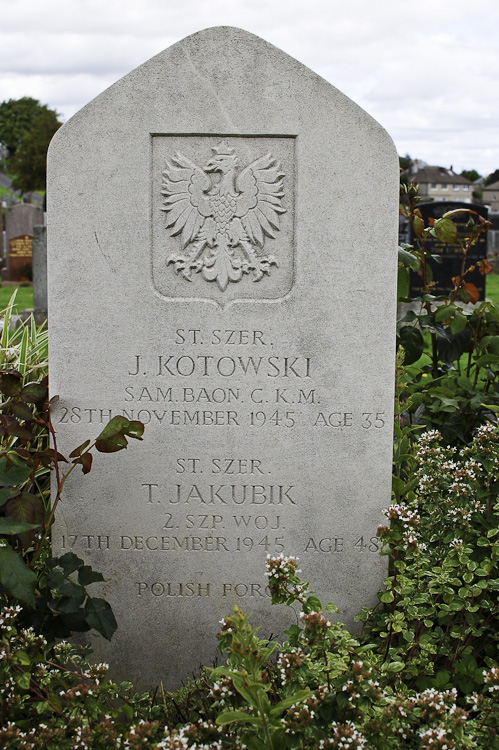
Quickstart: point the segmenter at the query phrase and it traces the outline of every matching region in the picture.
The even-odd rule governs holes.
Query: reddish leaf
[[[71,458],[79,457],[88,446],[90,444],[90,440],[86,440],[85,442],[73,450],[69,455],[70,459]]]
[[[34,524],[40,527],[43,523],[44,517],[44,506],[40,497],[32,493],[24,492],[8,500],[5,506],[5,516],[12,518],[20,522]],[[26,549],[31,543],[36,533],[36,529],[17,534],[23,548]]]
[[[22,387],[18,375],[17,371],[13,371],[9,372],[2,372],[0,375],[0,392],[7,396],[17,396],[20,394]]]
[[[127,437],[131,437],[136,439],[141,440],[144,429],[144,425],[138,421],[130,421],[126,418],[121,416],[116,416],[107,424],[98,437],[96,441],[96,449],[101,452],[108,453],[119,451],[127,447]]]
[[[414,233],[417,237],[421,237],[423,233],[424,227],[424,223],[422,219],[418,216],[414,216],[412,221],[412,225]]]
[[[47,448],[42,452],[37,453],[41,457],[46,457],[53,461],[56,460],[59,462],[63,462],[68,463],[68,461],[63,454],[60,453],[51,448]]]
[[[26,402],[31,403],[35,403],[41,401],[47,397],[48,393],[46,386],[36,382],[32,382],[23,387],[21,393],[21,399]]]
[[[484,276],[492,271],[492,266],[491,264],[488,260],[484,259],[477,262],[478,269],[480,273],[480,274]]]
[[[473,304],[477,303],[479,301],[480,293],[477,287],[473,284],[469,282],[465,282],[462,287],[467,294],[469,298],[469,302]]]
[[[73,460],[73,464],[81,464],[82,468],[83,474],[89,473],[92,465],[93,457],[91,453],[86,453]]]
[[[32,421],[34,417],[31,409],[24,403],[18,402],[11,405],[10,408],[11,413],[18,419],[25,421]]]
[[[32,432],[25,427],[19,424],[19,422],[13,417],[1,415],[0,418],[0,423],[5,430],[7,434],[21,439],[30,440],[34,437]]]

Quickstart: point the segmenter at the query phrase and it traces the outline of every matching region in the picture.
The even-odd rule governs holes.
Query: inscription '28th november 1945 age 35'
[[[314,383],[314,360],[311,356],[273,354],[272,337],[260,330],[222,329],[177,329],[173,335],[174,353],[150,355],[133,354],[126,374],[131,382],[122,389],[123,408],[97,408],[77,406],[61,406],[59,423],[105,423],[118,414],[140,421],[168,426],[247,427],[281,427],[289,429],[301,424],[308,427],[380,429],[385,426],[385,412],[375,408],[371,411],[359,411],[321,404],[321,395]],[[155,404],[181,405],[189,408],[160,408]],[[188,354],[176,347],[189,347]],[[203,352],[195,347],[206,347]],[[258,378],[258,387],[253,383]]]

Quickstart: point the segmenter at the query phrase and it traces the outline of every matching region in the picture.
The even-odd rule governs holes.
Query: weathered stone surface
[[[397,152],[385,131],[352,101],[285,53],[243,30],[211,28],[185,39],[138,68],[95,99],[56,133],[49,155],[49,277],[51,390],[60,396],[53,415],[63,453],[97,434],[112,414],[123,414],[146,423],[145,440],[114,456],[98,456],[88,477],[71,476],[53,535],[58,550],[72,550],[103,571],[108,581],[102,590],[114,608],[120,627],[110,647],[96,638],[97,656],[111,660],[119,676],[175,685],[200,663],[215,658],[217,622],[237,604],[252,613],[266,635],[289,626],[289,612],[269,607],[264,572],[266,553],[299,555],[303,573],[324,600],[335,601],[349,624],[360,607],[373,602],[386,570],[377,552],[376,530],[390,496],[398,178]]]

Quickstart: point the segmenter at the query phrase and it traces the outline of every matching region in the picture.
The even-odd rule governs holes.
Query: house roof
[[[497,181],[489,185],[483,187],[483,191],[490,190],[498,190],[499,188],[499,181]]]
[[[464,184],[473,185],[473,183],[465,177],[454,173],[451,169],[447,169],[437,166],[426,166],[419,170],[413,175],[411,175],[411,181],[415,183],[436,183],[459,184]]]

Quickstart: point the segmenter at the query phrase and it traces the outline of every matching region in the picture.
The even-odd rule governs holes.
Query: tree
[[[499,169],[497,169],[487,177],[485,181],[485,186],[490,185],[498,181],[499,181]]]
[[[460,175],[466,178],[472,182],[474,182],[482,176],[474,169],[470,170],[463,170]]]
[[[399,156],[399,162],[400,168],[404,170],[408,170],[413,165],[413,161],[409,154],[407,154],[403,157]]]
[[[13,187],[24,192],[35,190],[45,190],[46,174],[46,153],[51,139],[61,124],[58,119],[57,113],[31,97],[24,97],[18,100],[10,100],[0,103],[0,142],[8,153],[6,164],[13,177]]]

